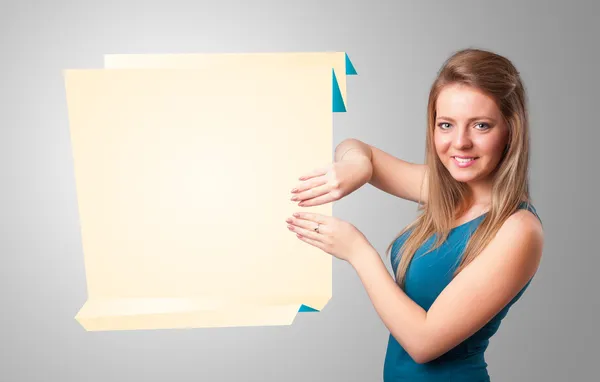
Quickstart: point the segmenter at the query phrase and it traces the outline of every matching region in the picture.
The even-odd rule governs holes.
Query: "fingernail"
[[[290,199],[293,201],[297,201],[298,199],[299,198],[295,196]]]
[[[296,189],[295,187],[294,190],[293,188],[291,192],[293,193],[298,191],[297,187]]]

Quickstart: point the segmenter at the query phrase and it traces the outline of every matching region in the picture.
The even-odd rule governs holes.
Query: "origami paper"
[[[287,230],[285,220],[299,207],[288,198],[301,173],[332,161],[332,114],[335,89],[331,65],[266,65],[216,65],[209,68],[146,68],[72,69],[64,72],[85,267],[88,299],[75,317],[86,330],[112,330],[289,325],[300,310],[322,310],[331,297],[332,256],[301,241]],[[331,204],[303,209],[331,216]]]

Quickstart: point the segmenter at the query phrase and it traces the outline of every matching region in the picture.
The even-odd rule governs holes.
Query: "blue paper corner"
[[[302,304],[299,310],[299,312],[317,312],[319,311],[306,305]]]
[[[349,75],[357,75],[357,74],[356,70],[351,61],[347,53],[345,53],[345,60],[346,74]]]
[[[341,93],[337,79],[335,73],[336,72],[332,69],[333,92],[332,93],[333,101],[333,112],[346,112],[346,108]]]

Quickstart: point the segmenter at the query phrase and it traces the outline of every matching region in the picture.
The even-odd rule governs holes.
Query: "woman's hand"
[[[344,260],[352,264],[355,259],[363,254],[368,250],[373,247],[362,233],[356,227],[349,223],[334,217],[314,213],[302,212],[297,212],[291,217],[285,220],[288,224],[288,229],[296,234],[299,239],[324,251],[329,254],[334,256],[339,259]]]
[[[303,182],[292,190],[293,196],[291,201],[298,201],[300,206],[306,207],[319,205],[338,200],[348,195],[369,182],[372,175],[372,165],[369,159],[365,157],[358,157],[346,160],[343,160],[315,170],[300,177]]]

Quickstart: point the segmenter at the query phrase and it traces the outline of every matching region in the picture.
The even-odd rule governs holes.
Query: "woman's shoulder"
[[[541,219],[532,204],[527,202],[522,202],[517,210],[506,219],[500,228],[498,235],[505,239],[524,240],[522,244],[532,245],[535,243],[543,245],[544,240],[543,227]]]
[[[524,220],[524,224],[531,225],[540,229],[543,229],[543,224],[541,219],[536,209],[531,202],[526,201],[522,201],[519,205],[517,210],[511,217],[515,220]]]
[[[528,202],[522,202],[519,206],[501,225],[493,240],[494,246],[501,252],[508,251],[513,253],[516,246],[522,250],[523,261],[527,258],[534,261],[537,257],[539,261],[544,243],[544,236],[542,222],[534,206]]]

